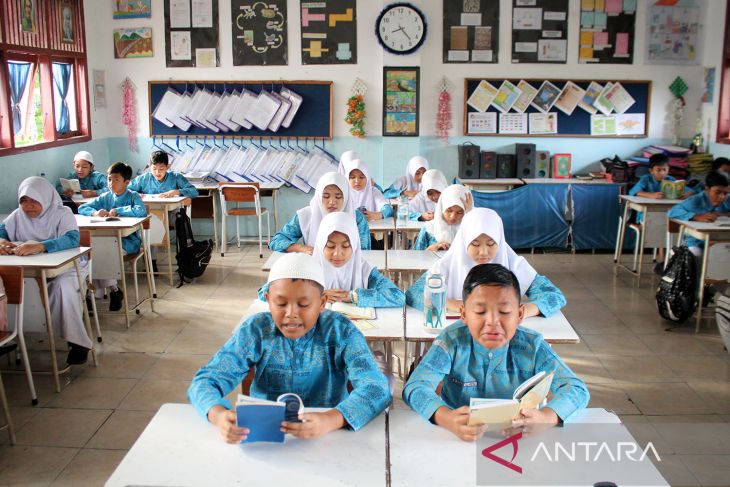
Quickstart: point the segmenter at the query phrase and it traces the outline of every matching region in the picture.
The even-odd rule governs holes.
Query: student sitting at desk
[[[359,159],[355,159],[345,163],[346,176],[348,179],[351,190],[350,194],[353,206],[361,212],[362,212],[368,221],[379,220],[393,216],[393,209],[380,190],[374,187],[370,181],[369,169],[365,163]]]
[[[250,391],[251,396],[272,400],[284,393],[296,393],[301,397],[305,406],[334,408],[326,412],[302,414],[302,423],[282,423],[282,431],[301,438],[315,438],[344,427],[359,430],[384,410],[392,400],[385,375],[380,372],[361,332],[344,315],[324,309],[327,301],[324,291],[325,279],[321,266],[314,257],[299,252],[283,256],[273,265],[268,278],[269,290],[266,296],[270,312],[256,314],[246,319],[228,341],[195,376],[188,390],[188,399],[201,415],[217,427],[228,443],[238,443],[247,437],[249,430],[236,427],[236,416],[225,396],[238,387],[251,368],[256,372]],[[353,391],[347,392],[348,380]]]
[[[20,207],[12,212],[0,225],[0,255],[10,255],[25,256],[46,252],[51,253],[79,247],[80,233],[73,212],[63,205],[60,196],[46,179],[34,176],[23,180],[18,189],[18,199]],[[82,305],[79,297],[78,278],[75,269],[71,269],[52,279],[48,285],[49,302],[52,320],[63,338],[68,342],[69,352],[66,361],[69,365],[85,363],[92,344],[84,326],[82,315]],[[88,278],[88,261],[81,258],[79,263],[83,279]]]
[[[320,224],[313,254],[323,267],[325,278],[325,294],[329,302],[341,301],[364,307],[382,308],[387,307],[402,307],[405,303],[405,295],[397,286],[363,258],[359,243],[359,235],[353,219],[347,213],[335,212],[325,216]],[[269,288],[266,283],[258,292],[259,299],[264,300]]]
[[[89,202],[79,207],[79,214],[87,216],[112,217],[144,217],[148,214],[139,194],[128,189],[132,175],[132,168],[124,163],[118,162],[111,165],[108,170],[108,183],[109,191]],[[121,309],[123,297],[123,292],[118,288],[116,280],[111,279],[94,281],[99,292],[104,288],[110,288],[110,311],[117,311]],[[122,246],[124,254],[134,254],[139,251],[141,244],[141,237],[136,232],[122,239]]]
[[[321,176],[316,186],[315,193],[308,206],[297,211],[294,217],[279,230],[272,238],[269,244],[269,250],[280,252],[300,252],[312,254],[313,249],[320,223],[326,214],[338,211],[344,212],[352,216],[356,221],[361,242],[361,249],[370,250],[370,233],[367,221],[361,213],[355,210],[351,201],[349,186],[345,177],[335,172],[328,172]],[[302,244],[297,243],[300,239],[304,240]]]
[[[351,161],[359,158],[356,152],[352,150],[347,151],[343,152],[340,158],[337,171],[340,174],[346,176],[346,172],[345,165]],[[382,193],[384,192],[381,186],[372,179],[370,179],[370,183],[379,191]]]
[[[525,317],[541,315],[546,317],[554,314],[566,304],[566,300],[562,292],[546,277],[538,274],[526,259],[516,254],[505,240],[502,220],[494,210],[483,208],[475,208],[464,216],[460,227],[449,250],[432,266],[432,271],[438,269],[445,280],[448,310],[457,311],[461,305],[461,288],[468,273],[476,264],[499,263],[517,275],[521,294],[526,295],[529,300],[525,305]],[[426,272],[406,293],[407,305],[423,310],[423,295]]]
[[[190,198],[194,198],[198,196],[198,191],[181,173],[169,170],[169,157],[166,152],[159,150],[151,153],[149,161],[150,171],[136,177],[132,181],[129,186],[129,190],[144,194],[153,194],[165,198],[181,196]]]
[[[713,160],[712,165],[712,172],[716,171],[720,171],[730,175],[730,159],[724,157],[720,157]],[[694,180],[698,183],[689,188],[696,194],[701,193],[705,190],[705,184],[700,181]]]
[[[429,250],[433,251],[448,250],[459,228],[464,215],[473,208],[473,199],[470,191],[460,184],[455,184],[447,187],[442,193],[435,207],[434,218],[421,229],[414,244],[414,250]]]
[[[107,191],[106,178],[104,174],[94,170],[94,162],[92,154],[87,151],[80,151],[75,154],[73,162],[74,171],[67,174],[66,179],[78,179],[81,190],[81,196],[85,198],[95,197],[98,195]],[[70,198],[74,195],[73,190],[69,190],[63,191],[60,181],[57,185],[58,192]]]
[[[421,183],[423,175],[430,168],[429,163],[426,159],[421,156],[414,156],[408,161],[406,175],[398,177],[383,193],[388,198],[394,198],[398,197],[402,194],[410,198],[415,197],[421,190]]]
[[[666,155],[657,153],[652,155],[649,160],[649,173],[640,178],[638,182],[633,186],[629,192],[630,195],[655,199],[663,199],[665,196],[661,189],[663,180],[674,181],[677,179],[669,175],[669,159]],[[686,198],[692,195],[692,191],[685,187],[685,192],[682,198]],[[641,221],[642,216],[637,220]]]
[[[568,421],[578,411],[586,407],[589,401],[589,393],[584,382],[573,373],[538,332],[519,326],[525,315],[524,305],[520,305],[520,282],[513,272],[498,264],[479,264],[467,274],[462,290],[463,302],[460,311],[461,319],[441,332],[404,386],[402,397],[408,405],[425,419],[450,431],[462,440],[475,441],[484,433],[484,426],[468,426],[470,398],[512,399],[514,391],[520,384],[542,371],[555,373],[551,386],[552,398],[540,409],[522,410],[512,426],[522,427],[532,424],[557,424]],[[435,392],[439,383],[443,384],[439,395]]]
[[[419,221],[429,221],[433,220],[436,205],[442,193],[448,185],[445,175],[440,170],[434,169],[430,169],[423,174],[421,191],[409,202],[409,209],[412,215],[415,213]]]

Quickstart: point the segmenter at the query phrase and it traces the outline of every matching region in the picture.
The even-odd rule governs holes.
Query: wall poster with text
[[[234,66],[253,65],[288,65],[287,20],[287,0],[268,0],[264,2],[256,0],[231,0],[232,41],[233,61]]]

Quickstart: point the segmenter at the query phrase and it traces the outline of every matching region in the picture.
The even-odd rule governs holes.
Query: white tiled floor
[[[56,394],[49,376],[36,376],[40,405],[33,408],[23,375],[3,374],[18,435],[18,445],[9,447],[6,433],[0,432],[0,485],[102,485],[163,402],[184,402],[186,390],[194,373],[228,337],[265,278],[256,248],[246,247],[239,252],[230,246],[225,258],[216,255],[200,281],[173,290],[159,279],[156,314],[143,307],[143,315],[135,316],[129,330],[119,316],[102,318],[104,341],[100,348],[99,366],[75,367],[64,379],[62,393]],[[546,274],[565,292],[568,302],[564,312],[581,336],[581,344],[554,347],[569,365],[589,384],[592,406],[614,410],[637,435],[653,435],[652,424],[664,422],[730,422],[730,358],[712,326],[698,336],[687,328],[666,331],[667,325],[657,315],[653,298],[657,279],[647,271],[637,288],[633,277],[623,272],[615,275],[610,255],[575,255],[563,254],[527,256],[541,273]],[[718,449],[694,455],[703,444],[702,439],[685,434],[682,454],[668,446],[659,469],[673,485],[720,485],[730,483],[730,451]],[[41,366],[47,353],[33,352],[33,360]],[[405,407],[397,397],[395,407]]]

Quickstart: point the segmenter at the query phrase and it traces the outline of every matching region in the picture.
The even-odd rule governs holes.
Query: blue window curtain
[[[60,134],[64,134],[69,131],[70,123],[69,109],[66,99],[69,89],[71,70],[71,64],[63,63],[53,63],[52,66],[54,82],[60,96],[60,101],[61,105],[59,117],[56,121],[57,132]]]
[[[22,129],[20,102],[24,94],[29,77],[29,73],[31,68],[31,63],[27,62],[10,62],[8,65],[10,80],[13,126],[14,134],[19,133]]]

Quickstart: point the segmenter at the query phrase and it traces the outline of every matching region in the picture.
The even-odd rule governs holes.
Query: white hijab
[[[408,161],[406,175],[396,179],[393,186],[399,188],[403,191],[410,191],[414,190],[419,191],[421,190],[421,183],[416,182],[415,177],[416,172],[422,167],[426,170],[430,169],[428,160],[421,156],[414,156]]]
[[[318,230],[322,220],[327,213],[326,209],[322,206],[322,196],[326,187],[330,185],[335,185],[342,191],[343,195],[344,206],[340,211],[350,214],[354,220],[355,214],[351,201],[349,184],[346,178],[342,175],[335,172],[327,172],[321,176],[317,183],[314,196],[310,201],[309,206],[298,210],[297,213],[303,237],[304,244],[313,246],[316,239]]]
[[[324,217],[319,228],[313,254],[322,266],[325,278],[325,289],[340,289],[350,291],[357,289],[366,289],[373,266],[363,258],[358,230],[355,220],[351,215],[341,212],[333,212]],[[340,232],[348,237],[353,253],[348,262],[340,268],[335,267],[328,262],[324,256],[323,251],[332,232]]]
[[[31,240],[40,242],[60,237],[69,231],[78,230],[78,226],[71,210],[63,205],[60,196],[50,182],[43,177],[33,176],[22,181],[18,189],[18,202],[24,195],[40,203],[42,207],[42,213],[36,218],[30,218],[20,207],[13,211],[4,221],[10,241],[23,242]]]
[[[500,264],[509,269],[515,274],[519,282],[521,294],[524,295],[538,273],[524,258],[517,255],[504,239],[503,223],[496,211],[486,208],[475,208],[466,214],[450,248],[442,258],[432,267],[431,272],[438,269],[445,279],[447,290],[447,299],[462,299],[462,291],[464,282],[468,273],[476,264],[467,253],[467,246],[481,234],[487,235],[498,244],[497,256],[489,263]]]
[[[343,152],[340,158],[337,173],[341,174],[346,176],[345,164],[355,159],[359,159],[359,158],[356,152],[352,150],[347,151]]]
[[[431,211],[435,211],[436,205],[428,196],[428,190],[438,190],[440,193],[444,191],[448,185],[445,175],[440,170],[434,169],[429,169],[424,174],[422,178],[421,191],[410,201],[410,210],[418,213],[422,213]]]
[[[458,206],[466,211],[466,197],[470,191],[462,185],[458,184],[453,184],[445,188],[442,192],[440,198],[435,206],[434,215],[434,219],[430,221],[426,224],[426,230],[436,238],[437,242],[443,242],[452,243],[459,229],[460,224],[451,225],[446,222],[443,215],[446,210],[454,206]]]
[[[346,172],[345,176],[349,181],[349,176],[352,171],[356,169],[361,171],[367,179],[363,189],[360,191],[350,188],[350,192],[353,208],[358,209],[364,206],[368,212],[379,212],[384,205],[388,204],[388,201],[378,189],[373,187],[370,181],[369,171],[367,165],[362,161],[358,159],[354,159],[344,164]]]

